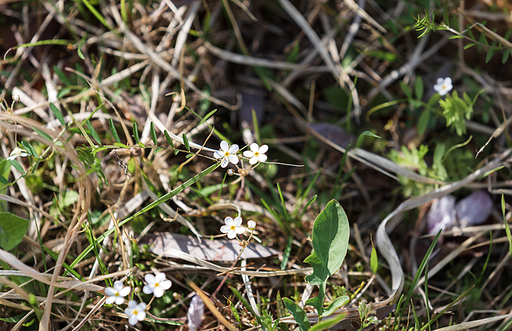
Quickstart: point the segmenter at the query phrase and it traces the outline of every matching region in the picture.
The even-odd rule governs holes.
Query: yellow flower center
[[[136,310],[134,310],[133,313],[133,315],[138,315],[138,311]]]
[[[254,156],[258,157],[260,155],[259,151],[255,151],[257,152],[254,152]]]
[[[120,296],[120,293],[118,292],[116,293],[115,294],[116,297]]]
[[[230,155],[229,151],[227,151],[224,153],[225,157],[229,157]]]
[[[155,283],[155,288],[158,287],[159,287],[159,283]]]
[[[236,228],[233,224],[230,228],[230,229],[234,231]]]

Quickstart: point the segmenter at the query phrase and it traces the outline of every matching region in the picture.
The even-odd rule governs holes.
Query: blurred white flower
[[[203,320],[204,310],[204,304],[200,297],[196,294],[192,299],[187,313],[188,325],[189,329],[193,331],[197,330],[201,324]]]
[[[433,88],[437,92],[442,96],[449,92],[453,87],[451,78],[449,77],[445,77],[447,78],[438,78],[436,83]]]
[[[128,304],[128,306],[124,311],[124,313],[128,316],[130,325],[135,325],[139,321],[141,321],[145,319],[146,315],[145,311],[146,307],[146,304],[144,303],[137,304],[135,300],[131,300]]]
[[[243,154],[246,157],[250,159],[249,162],[252,165],[257,163],[258,162],[264,162],[267,160],[267,156],[265,154],[268,150],[268,146],[266,145],[258,146],[258,144],[254,143],[253,142],[250,146],[250,151],[244,151]]]
[[[21,98],[20,97],[19,95],[13,95],[12,97],[14,102],[19,102]]]
[[[247,224],[249,230],[254,230],[256,226],[256,222],[252,220],[249,220]]]
[[[221,226],[220,231],[223,233],[227,233],[227,235],[229,239],[233,239],[235,238],[237,234],[241,234],[245,232],[245,228],[241,226],[242,222],[242,218],[241,217],[237,217],[233,220],[234,219],[230,217],[226,217],[225,220],[225,225]]]
[[[26,151],[27,150],[22,149],[18,147],[17,147],[11,152],[10,156],[6,159],[11,160],[13,160],[17,158],[18,156],[23,157],[25,157],[29,155]]]
[[[214,152],[214,158],[217,159],[221,159],[221,167],[224,168],[230,163],[228,162],[234,163],[232,164],[237,164],[239,160],[237,154],[236,156],[236,152],[239,150],[239,146],[236,144],[229,146],[228,142],[223,140],[220,144],[221,149],[217,151]]]
[[[166,279],[166,275],[163,273],[159,273],[155,275],[151,274],[145,274],[145,279],[148,284],[144,286],[143,291],[145,294],[149,294],[153,293],[155,297],[162,297],[165,291],[171,287],[172,283],[171,281]]]
[[[115,281],[113,289],[112,287],[108,287],[105,289],[105,293],[108,297],[105,302],[107,304],[111,304],[115,302],[118,306],[119,305],[123,304],[125,299],[123,298],[126,296],[130,293],[130,287],[124,287],[124,285],[122,281]]]

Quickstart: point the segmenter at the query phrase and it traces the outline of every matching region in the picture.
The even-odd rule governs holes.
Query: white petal
[[[169,280],[163,280],[165,281],[161,282],[160,287],[165,290],[169,289],[172,285],[172,282]]]
[[[110,296],[106,299],[105,303],[108,304],[112,304],[116,299],[116,297],[114,296]]]
[[[227,151],[229,147],[228,143],[226,142],[228,141],[223,141],[225,140],[221,141],[220,146],[222,151]]]
[[[246,229],[245,228],[240,226],[241,227],[237,227],[236,226],[235,231],[237,234],[241,234],[244,233]]]
[[[140,311],[138,315],[137,314],[137,319],[140,321],[144,320],[146,316],[146,315],[145,311]]]
[[[249,229],[254,229],[256,226],[256,222],[252,220],[248,221],[247,225]]]
[[[154,287],[154,286],[149,285],[145,285],[143,289],[143,291],[145,294],[149,294],[153,293]]]
[[[156,288],[155,288],[154,292],[154,296],[157,297],[162,297],[164,293],[164,288],[163,290],[160,286]]]
[[[239,146],[236,144],[234,144],[230,146],[228,151],[233,154],[237,152],[239,150]]]
[[[250,146],[250,150],[253,152],[257,152],[259,149],[259,147],[257,143],[252,143]]]
[[[440,78],[437,79],[437,83],[438,85],[442,85],[444,83],[444,79],[440,77]]]
[[[117,297],[115,298],[115,302],[118,306],[119,305],[123,304],[125,299],[122,297]]]
[[[236,232],[232,230],[230,230],[227,235],[229,239],[234,239],[236,236]]]
[[[222,168],[226,168],[229,163],[228,159],[227,158],[223,158],[221,161],[221,166]]]
[[[118,291],[113,288],[109,287],[108,287],[106,288],[105,289],[105,293],[107,296],[111,296],[115,295]]]
[[[137,316],[135,315],[129,315],[129,323],[130,325],[134,325],[137,324],[138,320]]]
[[[252,165],[257,163],[258,161],[258,157],[254,156],[249,160],[250,165],[251,164]]]
[[[444,84],[448,85],[452,85],[452,79],[450,77],[446,77],[444,80]]]
[[[166,279],[166,277],[165,273],[158,273],[155,277],[155,281],[156,283],[160,283]]]
[[[222,225],[224,226],[221,226],[220,231],[223,233],[228,233],[230,230],[230,226],[226,225]]]
[[[135,300],[131,300],[128,304],[128,308],[124,311],[128,316],[128,312],[127,314],[126,311],[126,310],[131,309],[132,310],[137,307],[137,304]]]
[[[120,291],[119,295],[120,293],[120,296],[124,297],[128,295],[130,293],[131,289],[130,287],[125,287]]]
[[[241,225],[242,223],[242,219],[241,217],[237,217],[234,219],[233,226],[234,224],[236,228],[237,227]]]
[[[259,152],[261,153],[265,153],[267,152],[269,148],[268,145],[265,144],[263,145],[259,148]]]
[[[218,159],[223,157],[224,156],[222,152],[223,151],[215,151],[213,155],[215,159]]]
[[[234,222],[233,218],[232,218],[228,216],[229,217],[226,217],[224,221],[226,225],[231,226]]]
[[[265,162],[267,160],[267,156],[264,154],[260,154],[259,158],[258,156],[258,161],[261,162]]]
[[[17,155],[12,155],[8,157],[7,156],[7,160],[12,160],[16,159]]]
[[[243,154],[245,157],[250,158],[254,156],[254,152],[250,151],[244,151]]]
[[[143,302],[137,305],[138,310],[143,312],[144,311],[145,311],[146,307],[146,303]],[[145,317],[145,312],[144,314]]]
[[[233,154],[229,156],[229,161],[234,164],[237,164],[239,161],[239,159],[237,155]]]
[[[155,282],[155,276],[152,274],[146,274],[145,277],[146,282],[149,284],[154,284]]]

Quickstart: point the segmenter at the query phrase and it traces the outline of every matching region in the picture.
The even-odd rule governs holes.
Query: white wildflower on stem
[[[242,218],[241,217],[237,217],[234,219],[230,217],[226,217],[224,221],[225,221],[225,225],[221,226],[220,231],[223,233],[227,233],[228,238],[230,239],[234,239],[237,235],[237,234],[241,234],[245,232],[245,228],[241,226],[242,222]]]
[[[15,160],[18,156],[21,157],[25,157],[29,155],[26,150],[22,149],[18,147],[16,147],[11,153],[9,157],[6,159],[11,160]]]
[[[146,310],[146,304],[142,302],[143,303],[137,304],[136,300],[131,300],[128,305],[124,312],[128,316],[130,325],[135,325],[139,321],[141,321],[145,319],[146,315],[145,308]]]
[[[251,230],[251,231],[255,229],[256,225],[256,222],[252,220],[249,220],[247,224],[249,230]]]
[[[169,289],[172,285],[171,281],[166,279],[166,275],[163,273],[159,273],[155,275],[151,274],[145,274],[145,279],[148,284],[144,286],[143,291],[145,294],[149,294],[153,293],[155,297],[162,297],[165,291],[165,290]]]
[[[113,288],[108,286],[105,290],[105,294],[108,296],[105,302],[107,304],[111,304],[115,302],[118,306],[124,303],[124,297],[128,295],[131,291],[130,287],[124,287],[124,285],[122,281],[116,281]]]
[[[449,92],[453,87],[452,83],[452,79],[449,77],[445,77],[447,78],[438,78],[436,83],[433,88],[437,92],[442,96]]]
[[[237,155],[236,154],[240,147],[236,144],[229,146],[228,142],[223,140],[220,144],[221,149],[217,151],[214,152],[214,158],[216,159],[220,159],[221,161],[221,167],[224,168],[230,163],[237,164],[239,160]]]
[[[257,143],[252,143],[250,146],[250,150],[248,151],[244,151],[243,154],[245,157],[249,158],[249,163],[252,165],[257,163],[258,162],[264,162],[267,160],[267,156],[265,154],[268,150],[268,146],[266,145],[259,146]]]

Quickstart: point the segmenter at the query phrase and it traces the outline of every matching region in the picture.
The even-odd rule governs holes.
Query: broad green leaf
[[[52,103],[49,104],[51,111],[52,111],[54,115],[58,120],[61,124],[62,126],[66,126],[65,120],[61,112],[58,108],[57,106],[56,106]]]
[[[372,273],[376,274],[378,270],[378,259],[377,252],[375,248],[376,247],[372,247],[370,262]]]
[[[6,184],[10,183],[9,182],[8,180],[11,168],[11,164],[7,159],[3,159],[5,160],[0,161],[0,182],[5,185]],[[5,193],[6,192],[1,192],[0,190],[1,193]]]
[[[283,301],[286,307],[290,312],[293,316],[295,320],[298,324],[301,331],[306,331],[310,329],[310,327],[311,327],[306,314],[304,310],[301,307],[291,300],[287,298],[283,298]]]
[[[322,283],[319,287],[319,294],[315,297],[308,299],[305,304],[310,305],[316,308],[319,315],[323,316],[324,309],[325,293],[325,284],[327,283]]]
[[[117,132],[114,124],[112,118],[110,118],[109,121],[109,126],[113,136],[116,141],[116,142],[121,143],[119,136]]]
[[[18,245],[22,241],[24,236],[27,232],[29,227],[29,221],[7,212],[0,212],[0,247],[5,250],[8,251],[12,249]]]
[[[337,309],[349,302],[350,298],[351,297],[344,295],[346,296],[341,296],[337,298],[326,308],[324,310],[322,317],[325,317],[330,315]]]
[[[86,124],[94,140],[100,145],[101,145],[101,141],[97,133],[92,124],[88,119],[86,122]]]
[[[324,283],[330,275],[334,274],[340,267],[344,260],[347,251],[350,231],[348,219],[341,205],[335,200],[331,200],[322,212],[318,215],[313,226],[312,239],[314,249],[311,255],[306,258],[305,262],[311,264],[314,270],[313,274],[306,277],[306,281],[316,285]]]
[[[154,124],[152,121],[150,124],[150,132],[152,140],[155,145],[157,145],[157,138],[156,131],[154,125]]]

